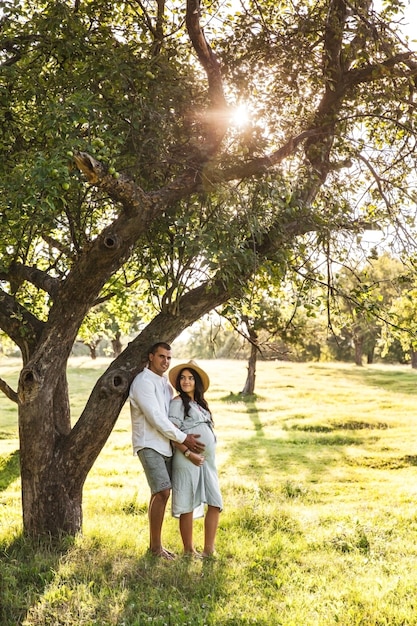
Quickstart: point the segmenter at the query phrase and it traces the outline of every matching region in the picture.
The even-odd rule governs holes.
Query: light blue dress
[[[202,517],[204,513],[204,504],[214,506],[222,510],[223,506],[215,460],[216,438],[211,425],[211,418],[210,413],[198,405],[195,401],[191,401],[189,415],[184,416],[184,406],[181,398],[177,397],[170,401],[169,416],[170,420],[183,432],[201,435],[199,440],[205,444],[204,454],[205,460],[202,466],[195,466],[180,450],[175,449],[173,461],[172,478],[172,515],[178,518],[181,514],[193,511],[195,517]]]

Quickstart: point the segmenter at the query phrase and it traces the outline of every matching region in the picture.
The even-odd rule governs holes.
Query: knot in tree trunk
[[[41,377],[37,371],[31,367],[26,367],[21,370],[20,376],[18,396],[20,403],[26,403],[31,402],[37,395],[41,386]]]
[[[103,237],[102,241],[104,246],[104,247],[110,250],[114,250],[120,247],[119,240],[118,236],[116,234],[108,233]]]
[[[100,380],[100,388],[102,392],[105,396],[114,395],[120,396],[125,395],[128,391],[130,384],[130,379],[128,375],[123,369],[118,369],[105,373]]]

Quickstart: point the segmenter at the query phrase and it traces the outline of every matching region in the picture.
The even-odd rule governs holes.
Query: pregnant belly
[[[215,437],[213,432],[210,427],[206,424],[198,424],[188,431],[188,433],[193,434],[200,434],[199,441],[203,443],[207,446],[213,445],[215,442]]]

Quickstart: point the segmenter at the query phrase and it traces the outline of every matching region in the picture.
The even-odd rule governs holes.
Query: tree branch
[[[323,130],[319,128],[314,128],[301,132],[299,135],[289,138],[280,148],[269,155],[256,158],[248,162],[239,164],[224,170],[210,170],[208,167],[205,171],[205,177],[208,178],[208,182],[214,183],[218,182],[249,178],[255,175],[264,173],[280,163],[286,158],[294,154],[299,145],[305,140],[322,134]]]
[[[344,31],[344,26],[347,14],[346,0],[332,0],[329,4],[329,8],[324,33],[323,68],[323,74],[326,81],[326,90],[330,89],[334,91],[335,86],[340,82],[342,75],[341,55]]]
[[[7,53],[12,54],[12,56],[0,64],[0,68],[8,67],[18,62],[22,58],[24,51],[24,45],[38,40],[38,35],[23,35],[13,38],[6,38],[0,41],[0,48]]]
[[[186,13],[186,24],[189,36],[195,51],[202,66],[206,73],[208,81],[208,89],[210,104],[207,119],[208,133],[206,150],[211,154],[215,153],[227,129],[229,122],[229,117],[227,109],[227,104],[224,93],[221,72],[221,67],[219,62],[208,43],[200,23],[201,10],[200,9],[200,0],[187,0]]]
[[[382,76],[392,75],[392,70],[398,66],[398,64],[403,63],[409,67],[409,72],[401,71],[400,76],[412,78],[417,76],[417,65],[410,62],[410,57],[414,56],[415,52],[407,51],[408,52],[400,53],[380,63],[368,65],[364,68],[360,68],[351,70],[345,75],[345,83],[347,87],[349,87],[363,83],[376,81],[381,79]]]
[[[45,324],[39,320],[18,303],[12,296],[0,289],[0,327],[14,342],[20,349],[22,354],[23,362],[26,363],[30,356],[39,339]]]
[[[12,389],[4,380],[0,378],[0,391],[1,391],[11,400],[17,404],[18,400],[18,396],[17,392]]]
[[[45,272],[35,267],[31,267],[18,263],[13,262],[10,266],[7,272],[0,274],[0,279],[9,281],[12,286],[15,285],[17,289],[25,280],[49,294],[53,299],[56,295],[60,285],[60,281],[50,276]]]

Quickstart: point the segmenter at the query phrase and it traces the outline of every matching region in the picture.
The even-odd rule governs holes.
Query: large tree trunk
[[[24,532],[31,536],[70,534],[74,535],[82,529],[82,489],[88,473],[110,434],[127,396],[130,382],[133,376],[117,370],[104,374],[95,385],[95,395],[102,408],[98,411],[93,402],[87,405],[75,426],[71,429],[69,419],[68,391],[64,374],[53,377],[39,374],[40,369],[30,362],[21,372],[19,387],[19,422],[22,501]]]
[[[68,476],[62,468],[58,469],[56,465],[48,463],[43,472],[38,471],[35,475],[25,472],[22,467],[22,500],[24,529],[26,534],[33,537],[38,537],[44,535],[55,537],[65,534],[73,536],[82,529],[82,484],[76,489],[72,488],[69,493],[68,489]]]
[[[417,351],[411,350],[411,365],[412,369],[417,369]]]
[[[81,527],[81,484],[72,494],[73,488],[70,478],[72,472],[59,453],[60,444],[69,434],[71,429],[69,408],[68,391],[65,373],[57,374],[53,377],[44,375],[42,367],[34,367],[29,363],[22,370],[18,388],[21,481],[24,531],[28,534],[35,536],[42,534],[56,535],[62,532],[76,533]]]

